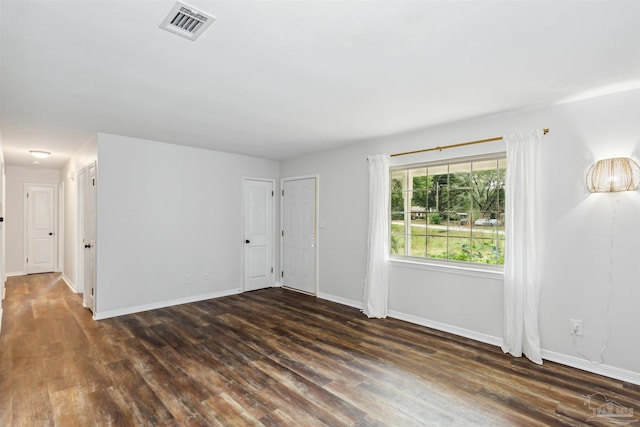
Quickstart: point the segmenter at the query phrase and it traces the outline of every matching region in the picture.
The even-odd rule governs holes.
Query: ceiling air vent
[[[185,38],[194,41],[215,21],[215,17],[212,16],[183,3],[177,2],[160,25],[161,28]]]

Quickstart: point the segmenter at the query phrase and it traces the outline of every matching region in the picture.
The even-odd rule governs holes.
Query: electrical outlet
[[[570,334],[573,335],[579,336],[583,336],[583,325],[581,320],[570,319]]]
[[[191,283],[191,276],[190,274],[186,274],[185,277],[185,285],[190,285]]]

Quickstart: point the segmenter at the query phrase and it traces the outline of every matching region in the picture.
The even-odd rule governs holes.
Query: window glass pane
[[[504,235],[502,235],[500,239],[497,240],[497,245],[496,264],[504,265],[504,254],[505,244]]]
[[[420,213],[421,212],[412,212],[411,217],[411,225],[415,233],[423,235],[427,234],[426,233],[426,224],[424,212]]]
[[[426,235],[414,233],[414,227],[412,227],[411,244],[411,251],[410,255],[417,257],[424,257],[426,253],[426,239],[427,239]]]
[[[391,229],[391,239],[390,248],[392,254],[405,255],[405,228],[404,223],[392,222]]]
[[[407,171],[408,170],[392,170],[391,173],[391,179],[393,180],[397,180],[402,183],[402,182],[406,181]]]
[[[463,237],[469,239],[471,236],[471,227],[463,225],[460,225],[460,220],[451,220],[448,224],[448,237]],[[454,213],[450,213],[450,218],[458,218],[460,217],[458,213]]]
[[[406,182],[407,171],[392,171],[391,176],[391,183],[390,187],[391,195],[391,220],[404,219],[403,213],[405,208],[405,193],[403,193],[403,182]]]
[[[447,240],[446,236],[428,236],[427,253],[427,257],[430,258],[442,259],[446,259],[447,253]]]
[[[471,261],[471,252],[472,252],[469,238],[454,238],[450,237],[448,243],[448,259],[452,260],[461,261]]]
[[[498,168],[499,168],[497,172],[500,189],[498,205],[498,218],[504,222],[505,198],[505,191],[504,187],[506,174],[506,159],[500,159],[498,162]]]
[[[496,239],[474,238],[473,241],[473,257],[475,262],[494,264],[502,263],[503,255],[500,247]]]
[[[448,174],[449,166],[447,165],[440,165],[438,166],[430,166],[428,167],[428,171],[429,175],[433,176],[438,175],[444,175]]]
[[[426,216],[427,193],[427,189],[414,189],[411,196],[411,217],[414,219],[420,219],[424,220]]]
[[[441,228],[446,228],[446,217],[442,215],[442,212],[439,212],[434,209],[434,210],[429,212],[427,216],[427,222],[429,226],[429,228],[435,228],[431,226],[437,226],[436,229]]]
[[[421,257],[483,263],[503,264],[504,230],[504,218],[506,158],[485,159],[440,165],[410,168],[392,171],[391,207],[392,213],[392,253]]]

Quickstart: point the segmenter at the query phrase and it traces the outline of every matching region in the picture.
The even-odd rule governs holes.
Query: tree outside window
[[[497,158],[484,158],[444,164],[433,164],[391,169],[391,254],[395,255],[486,264],[504,264],[504,206],[505,197],[504,182],[506,171],[506,159],[504,155]]]

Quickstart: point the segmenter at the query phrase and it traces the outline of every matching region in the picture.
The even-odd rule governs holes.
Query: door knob
[[[250,243],[250,240],[246,239],[248,240],[245,240],[245,243],[248,244]]]
[[[83,247],[87,248],[91,248],[91,245],[89,244],[85,244],[85,246]]]
[[[53,234],[54,233],[50,232],[49,235],[52,236]]]

